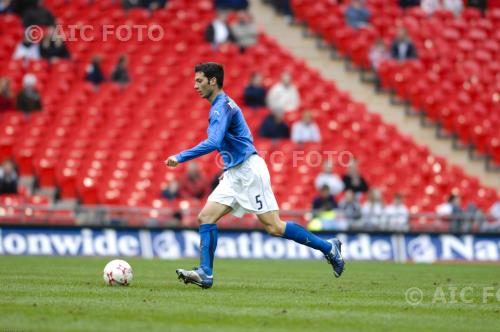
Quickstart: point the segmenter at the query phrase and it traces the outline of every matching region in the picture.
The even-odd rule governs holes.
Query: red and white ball
[[[122,260],[111,260],[105,267],[103,273],[103,278],[106,284],[110,286],[126,286],[130,284],[133,278],[133,272],[132,268],[126,261]]]

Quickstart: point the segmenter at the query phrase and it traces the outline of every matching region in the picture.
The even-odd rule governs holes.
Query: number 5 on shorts
[[[255,197],[256,203],[260,204],[259,205],[258,210],[261,210],[263,206],[261,199],[260,201],[260,196],[262,195],[256,195]]]

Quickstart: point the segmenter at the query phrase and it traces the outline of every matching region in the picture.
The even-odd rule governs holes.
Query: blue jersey
[[[184,151],[175,156],[178,162],[184,162],[209,153],[215,150],[219,151],[224,161],[224,170],[238,165],[245,161],[251,155],[257,153],[253,143],[253,137],[247,125],[241,110],[227,95],[221,92],[215,99],[212,104],[209,115],[209,125],[207,130],[208,138],[192,148]]]

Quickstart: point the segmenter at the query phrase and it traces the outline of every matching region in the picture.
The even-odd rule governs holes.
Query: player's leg
[[[319,250],[324,254],[329,253],[332,249],[332,244],[329,242],[313,234],[299,225],[291,221],[285,222],[280,219],[278,211],[271,211],[257,215],[258,218],[268,233],[274,236],[283,237],[308,246],[315,249]]]
[[[198,217],[200,240],[200,267],[207,275],[211,276],[213,272],[213,263],[217,242],[218,232],[216,222],[232,210],[232,207],[213,201],[207,201],[207,203],[199,214]]]
[[[342,274],[344,267],[344,262],[341,253],[341,244],[339,240],[334,239],[333,244],[319,237],[305,229],[299,225],[291,221],[285,222],[280,219],[278,211],[270,211],[265,213],[256,215],[263,225],[266,231],[273,236],[277,236],[292,240],[296,242],[321,251],[327,260],[333,267],[335,276],[338,277]]]
[[[199,214],[198,217],[200,240],[200,267],[193,270],[176,269],[176,272],[179,278],[186,283],[192,283],[204,288],[210,288],[213,283],[213,264],[216,246],[217,246],[217,221],[232,210],[232,207],[212,201],[207,201],[206,205]]]

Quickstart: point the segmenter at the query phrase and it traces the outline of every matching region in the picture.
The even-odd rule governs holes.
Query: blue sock
[[[321,251],[325,255],[329,253],[332,249],[332,245],[329,241],[324,240],[308,231],[301,226],[293,222],[286,222],[285,231],[283,237],[294,241],[307,246]]]
[[[217,244],[217,235],[218,233],[216,224],[203,224],[199,226],[200,242],[200,268],[209,276],[213,274],[213,266],[214,256]]]

